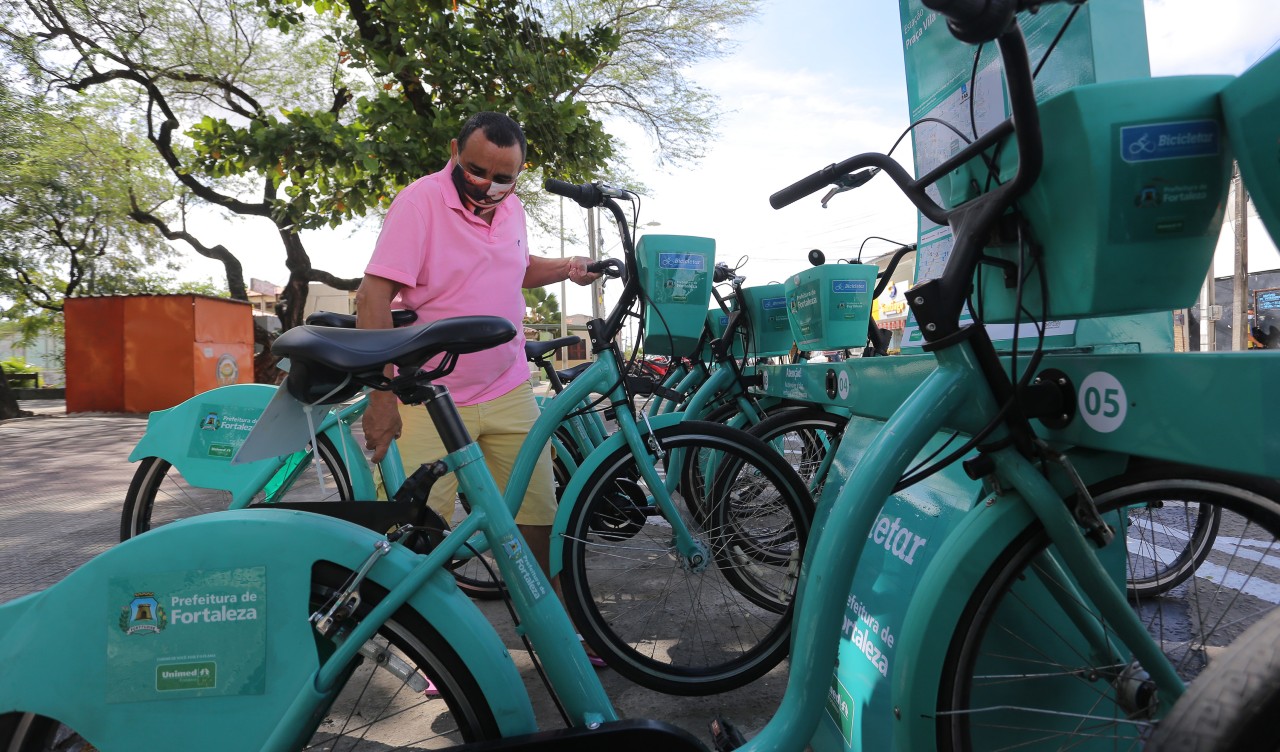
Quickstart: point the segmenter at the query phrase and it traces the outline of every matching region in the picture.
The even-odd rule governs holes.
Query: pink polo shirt
[[[529,370],[523,353],[525,301],[521,289],[529,258],[524,209],[518,197],[510,196],[496,208],[491,225],[465,209],[450,178],[452,162],[443,170],[419,179],[400,192],[392,203],[365,273],[403,284],[394,306],[416,310],[420,324],[455,316],[488,315],[505,317],[516,325],[517,336],[505,345],[461,356],[455,371],[439,381],[448,387],[458,405],[471,405],[497,398],[529,380]]]

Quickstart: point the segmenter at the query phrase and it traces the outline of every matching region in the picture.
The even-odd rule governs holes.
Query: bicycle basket
[[[1254,205],[1274,241],[1280,238],[1280,170],[1276,169],[1278,146],[1280,142],[1280,53],[1275,53],[1245,72],[1222,92],[1221,98],[1228,136],[1235,150],[1245,184],[1249,188]]]
[[[1076,87],[1044,101],[1040,107],[1045,148],[1044,169],[1038,181],[1019,203],[1042,248],[1049,300],[1047,318],[1054,319],[1167,311],[1192,305],[1203,282],[1220,233],[1232,156],[1224,134],[1218,95],[1231,77],[1191,76],[1124,81]],[[981,314],[986,323],[1011,322],[1017,313],[1016,279],[993,266],[980,266]],[[1022,306],[1038,319],[1044,309],[1037,272],[1032,271],[1023,283]],[[1013,245],[986,249],[989,255],[1016,262],[1019,250]]]
[[[788,308],[784,283],[741,288],[742,307],[748,319],[751,351],[754,357],[769,357],[789,354],[794,340],[787,312]]]
[[[879,268],[875,265],[857,264],[829,264],[804,270],[788,279],[784,284],[790,330],[796,344],[802,351],[830,350],[864,346],[867,340],[868,326],[872,304],[872,293]]]
[[[715,243],[713,239],[689,236],[665,235],[645,235],[640,239],[636,249],[641,284],[649,299],[643,316],[644,352],[649,355],[692,356],[702,334],[711,293],[711,271],[714,263]]]

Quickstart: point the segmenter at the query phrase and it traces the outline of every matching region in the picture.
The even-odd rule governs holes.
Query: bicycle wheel
[[[474,677],[453,648],[413,610],[402,607],[362,649],[339,694],[323,716],[304,750],[429,750],[497,738],[499,733],[494,714]],[[47,752],[90,749],[71,729],[50,719],[28,714],[0,715],[0,749],[13,752]],[[350,572],[331,563],[318,563],[313,573],[311,608],[318,608],[343,586]],[[367,580],[361,587],[362,602],[353,619],[363,618],[387,593]],[[316,634],[317,649],[323,654],[330,653],[348,630],[340,629],[332,640]],[[428,679],[438,694],[426,694]]]
[[[340,750],[431,749],[499,737],[498,727],[491,707],[459,654],[413,609],[401,608],[360,651],[361,658],[304,750]],[[351,572],[323,561],[313,570],[312,609],[317,608],[342,588]],[[355,615],[354,622],[362,618],[387,595],[379,586],[366,580],[361,589],[362,602]],[[426,679],[437,689],[439,696],[426,695]],[[321,650],[332,647],[317,635]]]
[[[1122,488],[1130,507],[1125,511],[1130,528],[1128,537],[1135,554],[1131,557],[1128,578],[1128,591],[1131,598],[1155,597],[1181,584],[1201,565],[1212,549],[1221,521],[1220,507],[1212,503],[1215,476],[1194,473],[1183,477],[1187,480],[1200,478],[1209,485],[1204,489],[1183,486],[1173,499],[1165,498],[1166,485],[1162,479],[1169,477],[1167,468],[1159,464],[1151,468],[1142,467],[1092,488],[1093,493],[1110,493]],[[1280,500],[1280,489],[1260,487],[1256,491],[1274,500]],[[1135,527],[1144,534],[1137,536]]]
[[[494,600],[502,597],[502,580],[490,551],[486,551],[464,558],[455,558],[449,566],[459,587],[468,597],[478,600]],[[460,493],[454,505],[454,513],[451,519],[447,520],[451,528],[459,525],[470,511],[470,505]]]
[[[642,457],[641,462],[655,462],[660,477],[674,470],[666,466],[688,450],[705,449],[719,456],[718,468],[705,487],[713,492],[706,525],[696,521],[682,493],[672,494],[680,519],[702,547],[703,561],[694,563],[677,554],[672,522],[618,490],[618,478],[637,478],[635,494],[647,498],[648,490],[638,472],[637,460],[624,448],[615,452],[594,471],[576,502],[565,533],[562,584],[570,613],[590,646],[620,674],[645,687],[676,695],[704,695],[739,687],[766,673],[785,657],[790,636],[793,599],[811,517],[806,494],[798,478],[769,447],[744,432],[709,423],[687,422],[656,431],[663,458]]]
[[[1023,746],[1072,745],[1104,738],[1114,745],[1136,745],[1148,737],[1159,723],[1141,667],[1127,662],[1095,659],[1097,640],[1087,639],[1074,625],[1087,622],[1118,647],[1122,644],[1092,604],[1077,604],[1086,618],[1071,621],[1060,604],[1073,598],[1054,576],[1057,558],[1050,555],[1048,537],[1038,523],[1030,527],[1003,552],[975,590],[951,640],[940,686],[937,720],[940,748],[996,750]],[[1275,484],[1197,469],[1179,478],[1180,468],[1164,468],[1124,477],[1095,494],[1099,509],[1122,535],[1123,548],[1099,553],[1125,568],[1126,576],[1143,582],[1170,561],[1197,559],[1172,545],[1185,548],[1195,524],[1168,525],[1163,522],[1191,521],[1191,507],[1198,515],[1211,508],[1219,518],[1218,534],[1207,552],[1177,586],[1163,587],[1160,597],[1146,599],[1131,589],[1131,602],[1184,681],[1191,683],[1228,644],[1280,602],[1280,535],[1280,506]],[[1151,517],[1145,500],[1160,498],[1162,516]]]
[[[1280,611],[1276,611],[1254,625],[1232,645],[1225,655],[1210,666],[1179,700],[1146,747],[1149,752],[1235,752],[1239,750],[1277,750],[1280,746],[1274,728],[1276,715],[1280,712]]]
[[[231,501],[231,492],[191,486],[170,463],[157,457],[148,457],[141,461],[132,480],[122,510],[120,531],[121,541],[168,523],[205,513],[228,509]],[[319,435],[316,450],[320,463],[323,487],[317,477],[309,449],[291,456],[282,469],[254,498],[251,503],[263,502],[270,493],[274,501],[304,502],[309,501],[353,501],[350,481],[339,452],[325,435]]]
[[[705,489],[697,484],[705,484],[710,469],[714,467],[717,457],[715,453],[705,449],[696,447],[689,450],[686,457],[681,461],[684,471],[681,477],[682,491],[686,496],[696,520],[701,524],[707,523],[708,508],[704,504]],[[728,426],[734,417],[742,415],[742,410],[736,403],[730,402],[718,406],[709,412],[702,420]],[[794,405],[779,403],[763,411],[761,423],[766,420],[792,414],[804,409]],[[747,432],[756,426],[746,423],[739,427]]]
[[[815,502],[819,499],[825,478],[825,470],[823,463],[829,453],[835,451],[849,418],[817,408],[799,408],[771,415],[759,424],[750,428],[749,432],[774,448],[797,473],[805,484]]]

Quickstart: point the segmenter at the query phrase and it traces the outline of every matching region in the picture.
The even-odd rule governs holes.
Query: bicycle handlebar
[[[996,36],[1003,66],[1011,117],[962,149],[920,179],[913,179],[899,163],[884,153],[860,154],[818,171],[770,196],[770,204],[779,209],[832,183],[839,185],[852,179],[851,172],[868,167],[880,167],[924,216],[937,225],[952,226],[955,241],[942,274],[913,288],[913,311],[931,343],[960,329],[960,317],[989,228],[1037,181],[1043,164],[1043,147],[1031,67],[1023,34],[1013,15]],[[1011,132],[1019,153],[1015,176],[993,189],[948,211],[926,194],[925,188],[974,158]],[[995,14],[1052,1],[1080,2],[1076,0],[977,0]],[[973,11],[977,6],[973,0],[929,0],[955,13]],[[949,20],[953,35],[961,34]]]
[[[621,262],[615,259],[604,259],[599,261],[593,262],[587,265],[586,270],[591,273],[597,273],[610,278],[620,278],[624,276],[625,267]]]
[[[607,198],[625,198],[624,190],[598,182],[579,185],[549,178],[544,182],[544,187],[548,192],[568,198],[574,201],[584,208],[592,208],[602,206]]]

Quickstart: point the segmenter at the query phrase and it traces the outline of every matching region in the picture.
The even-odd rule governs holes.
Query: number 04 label
[[[1085,378],[1078,393],[1078,408],[1086,423],[1094,430],[1100,433],[1111,433],[1122,425],[1127,413],[1127,399],[1123,385],[1113,376],[1106,372],[1094,372]]]

